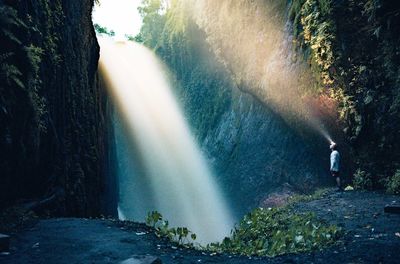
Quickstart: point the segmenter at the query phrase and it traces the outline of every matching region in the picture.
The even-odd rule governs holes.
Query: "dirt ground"
[[[94,219],[84,219],[66,218],[42,220],[30,228],[12,235],[11,252],[7,255],[0,255],[0,263],[37,264],[42,263],[50,264],[99,263],[118,263],[133,256],[144,256],[148,255],[159,257],[163,263],[298,263],[400,263],[400,215],[390,214],[385,214],[383,210],[384,206],[390,204],[400,205],[400,197],[371,192],[353,192],[331,193],[320,199],[295,205],[294,210],[298,212],[313,211],[320,217],[330,222],[342,226],[346,233],[335,246],[316,252],[285,255],[273,258],[261,258],[225,255],[215,255],[205,252],[176,248],[164,240],[159,240],[144,224],[133,224],[127,225],[118,221]]]

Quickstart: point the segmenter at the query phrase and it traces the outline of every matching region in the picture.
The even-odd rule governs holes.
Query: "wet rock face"
[[[329,168],[329,150],[324,139],[319,135],[296,130],[300,126],[294,121],[292,125],[278,113],[271,110],[271,106],[263,103],[255,96],[248,93],[245,85],[234,77],[228,65],[224,65],[213,52],[207,40],[207,35],[199,28],[195,22],[189,20],[185,32],[180,38],[171,33],[163,36],[160,42],[160,48],[155,51],[173,73],[171,79],[176,93],[192,132],[212,167],[220,187],[228,197],[227,199],[238,216],[259,205],[269,193],[274,192],[284,183],[288,183],[293,186],[295,190],[306,191],[332,180],[327,173]]]
[[[203,55],[187,62],[179,60],[168,55],[164,60],[177,76],[177,93],[193,132],[202,148],[214,171],[221,189],[225,192],[232,207],[238,216],[259,205],[269,193],[274,192],[285,183],[289,183],[295,191],[308,191],[331,180],[328,174],[330,153],[325,141],[318,135],[300,132],[295,129],[296,125],[291,124],[284,120],[280,114],[273,111],[254,96],[243,91],[248,90],[233,81],[229,70],[220,63],[211,52],[202,32],[194,27],[192,36],[197,36],[196,40],[186,44],[193,50]],[[178,59],[180,54],[175,54]]]
[[[298,191],[309,191],[322,183],[326,183],[329,179],[325,171],[328,161],[321,153],[316,141],[317,146],[301,137],[276,114],[250,95],[242,93],[233,101],[232,107],[226,111],[208,132],[203,143],[203,147],[215,168],[221,185],[228,195],[233,207],[243,214],[252,207],[259,206],[265,195],[279,188],[282,184],[287,183]]]
[[[81,216],[98,214],[101,209],[100,197],[103,187],[103,182],[108,164],[106,156],[108,137],[106,126],[108,108],[105,94],[100,88],[96,79],[96,74],[99,50],[91,20],[93,0],[61,0],[57,1],[33,0],[31,1],[0,1],[0,7],[9,11],[22,25],[12,27],[3,20],[0,28],[9,28],[18,40],[4,39],[6,44],[0,50],[1,55],[11,51],[19,56],[11,56],[7,63],[16,67],[21,73],[20,82],[5,82],[3,95],[0,101],[3,110],[0,115],[3,127],[0,134],[0,173],[2,177],[0,185],[1,201],[6,205],[20,198],[45,198],[56,194],[53,205],[48,209],[56,214]]]

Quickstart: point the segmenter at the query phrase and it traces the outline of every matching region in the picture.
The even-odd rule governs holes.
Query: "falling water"
[[[164,69],[152,52],[137,43],[113,42],[108,39],[100,39],[101,48],[100,71],[105,84],[115,103],[120,116],[127,128],[127,139],[135,143],[134,151],[135,155],[128,157],[128,162],[124,163],[124,172],[119,173],[120,181],[120,204],[119,209],[120,217],[143,221],[148,211],[157,210],[174,226],[186,226],[197,234],[198,241],[202,243],[214,242],[220,240],[229,234],[233,222],[223,197],[185,122],[183,115],[176,102],[164,75]],[[126,143],[117,142],[117,148],[127,148]]]

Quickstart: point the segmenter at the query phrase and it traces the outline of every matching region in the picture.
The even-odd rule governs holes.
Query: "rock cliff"
[[[105,180],[108,168],[108,144],[110,135],[107,129],[109,107],[105,93],[98,84],[96,74],[99,50],[91,20],[93,0],[63,0],[51,1],[47,0],[15,1],[0,1],[0,25],[1,33],[0,62],[2,70],[1,80],[0,117],[2,126],[0,130],[0,200],[2,206],[7,206],[19,199],[45,199],[47,208],[54,214],[79,216],[98,215],[102,210],[101,196],[105,191]]]

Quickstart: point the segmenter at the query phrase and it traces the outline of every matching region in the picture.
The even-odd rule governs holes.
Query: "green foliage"
[[[4,59],[2,58],[6,58],[8,55],[12,55],[12,53],[4,54],[2,54],[0,60],[0,67],[3,77],[8,85],[15,85],[20,88],[25,88],[25,86],[22,80],[21,81],[22,74],[20,70],[15,65],[6,63]]]
[[[289,16],[293,22],[294,33],[298,40],[296,42],[300,48],[306,49],[311,51],[310,59],[311,67],[316,74],[317,78],[320,82],[319,86],[320,88],[319,92],[323,92],[325,87],[331,87],[334,83],[334,77],[331,71],[335,61],[334,45],[336,40],[335,28],[335,24],[331,17],[332,13],[332,4],[330,0],[295,0],[291,5]]]
[[[43,28],[41,29],[41,33],[43,37],[43,49],[46,55],[57,68],[61,64],[62,58],[60,53],[58,49],[60,45],[60,36],[58,33],[58,29],[64,25],[64,18],[65,18],[61,2],[61,0],[56,0],[51,2],[42,0],[41,5],[43,9],[43,14],[45,15],[46,21],[43,25]]]
[[[34,73],[38,73],[40,68],[40,64],[42,60],[42,57],[44,53],[43,49],[32,44],[31,44],[27,47],[25,47],[29,61],[31,67]]]
[[[94,27],[95,31],[100,34],[105,34],[112,37],[113,36],[115,36],[115,32],[112,30],[107,29],[107,27],[103,27],[96,23],[95,22]]]
[[[257,208],[243,218],[237,227],[232,231],[231,237],[227,237],[220,243],[211,243],[198,249],[221,253],[228,253],[244,255],[274,256],[289,253],[303,252],[325,248],[335,243],[341,233],[341,229],[334,225],[330,225],[322,221],[317,219],[313,213],[300,214],[294,213],[286,207],[269,209]],[[174,243],[186,247],[193,247],[192,241],[196,240],[196,235],[184,227],[170,228],[168,221],[164,220],[159,212],[154,211],[149,213],[146,219],[146,224],[154,228],[157,236],[167,238]],[[317,194],[322,195],[322,192]]]
[[[389,178],[387,183],[386,184],[386,189],[388,193],[397,194],[399,195],[400,193],[400,169],[398,169],[394,174],[394,175]]]
[[[288,204],[291,205],[301,202],[307,202],[322,198],[323,197],[331,191],[331,189],[329,188],[319,188],[321,189],[317,189],[314,193],[308,195],[306,194],[300,194],[294,195],[289,198]]]
[[[152,227],[155,228],[157,223],[158,224],[161,220],[162,222],[162,216],[159,212],[155,211],[151,211],[153,212],[149,212],[147,216],[145,221],[147,225]]]
[[[44,52],[42,48],[37,47],[32,44],[25,48],[31,71],[28,79],[28,83],[30,88],[30,95],[31,101],[33,106],[36,111],[34,117],[40,131],[44,132],[48,131],[43,117],[47,111],[46,108],[46,99],[39,94],[41,83],[40,77],[39,76],[40,66]]]
[[[17,51],[12,47],[21,45],[22,43],[19,38],[14,32],[21,28],[26,28],[26,26],[23,22],[18,16],[16,10],[10,7],[6,6],[0,6],[0,37],[2,41],[2,46],[0,52],[0,67],[1,71],[0,76],[2,84],[6,84],[10,86],[16,86],[20,88],[25,88],[25,86],[21,70],[19,65],[15,62],[20,52],[21,51]]]
[[[265,255],[274,256],[283,254],[309,251],[323,248],[333,244],[338,238],[341,232],[339,228],[333,225],[329,225],[317,219],[314,214],[310,213],[306,214],[296,214],[285,208],[279,208],[267,209],[259,208],[246,215],[234,230],[230,238],[226,238],[220,243],[214,243],[207,246],[208,250],[219,252],[227,252],[235,254],[249,255],[257,255],[261,256]]]
[[[142,34],[139,34],[135,36],[129,35],[125,35],[125,38],[129,41],[133,41],[139,43],[143,43],[143,39],[141,35]]]
[[[335,27],[333,21],[329,17],[331,10],[329,7],[330,1],[307,0],[304,4],[301,10],[302,17],[301,22],[304,31],[303,34],[305,44],[309,45],[312,51],[313,63],[315,63],[318,68],[323,87],[333,85],[334,81],[329,71],[332,67],[335,59],[333,51],[333,44],[335,40]],[[315,12],[315,8],[319,8],[320,12]],[[322,11],[323,6],[326,9]],[[324,2],[324,6],[320,4]]]
[[[22,43],[19,38],[18,38],[14,32],[16,28],[26,28],[26,26],[24,22],[19,18],[17,12],[14,8],[7,6],[4,5],[0,7],[0,34],[6,39],[14,44],[19,45]]]
[[[368,190],[372,189],[372,185],[373,186],[371,174],[364,171],[359,168],[354,174],[353,177],[353,185],[355,189],[364,190]]]
[[[165,23],[166,17],[164,11],[166,6],[166,2],[161,0],[142,0],[141,6],[137,8],[139,12],[142,17],[143,21],[142,27],[140,32],[136,39],[141,41],[147,46],[152,48],[156,48],[160,39],[162,35]]]
[[[158,237],[163,237],[167,238],[172,242],[177,244],[180,246],[189,247],[193,247],[192,241],[196,240],[197,237],[196,234],[191,232],[188,228],[184,227],[170,227],[168,221],[163,219],[162,215],[158,211],[149,212],[146,218],[146,224],[154,228],[155,232]]]
[[[148,15],[151,15],[156,13],[159,14],[163,11],[165,5],[165,1],[161,0],[142,0],[141,4],[142,5],[138,7],[139,14],[141,15],[143,19],[148,19]],[[144,21],[146,20],[142,21],[147,23],[150,21]]]
[[[400,36],[397,32],[400,25],[400,4],[392,1],[370,0],[354,0],[344,1],[320,0],[294,0],[290,2],[289,17],[293,24],[293,30],[296,47],[303,53],[305,58],[310,64],[312,70],[319,81],[319,92],[325,92],[338,103],[338,117],[345,135],[357,154],[354,158],[357,164],[364,164],[373,161],[369,171],[373,172],[372,180],[375,184],[380,181],[377,177],[386,177],[393,171],[400,160],[400,144],[397,139],[400,126],[394,123],[400,113],[400,83],[399,72]],[[378,176],[383,173],[387,176]]]

